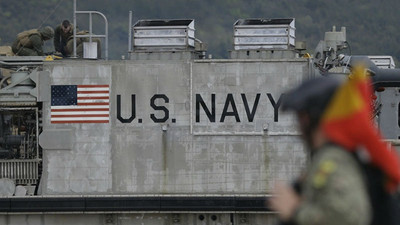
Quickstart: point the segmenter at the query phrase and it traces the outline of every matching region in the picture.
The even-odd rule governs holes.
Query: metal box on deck
[[[184,20],[140,20],[135,24],[133,26],[133,51],[148,50],[154,51],[161,50],[183,50],[195,47],[194,24],[194,20],[190,19]]]
[[[83,58],[86,59],[96,59],[98,54],[97,51],[97,42],[83,42]]]
[[[290,49],[294,48],[295,44],[295,21],[294,17],[289,19],[240,19],[235,22],[234,27],[234,50],[241,50],[264,49]]]
[[[392,56],[368,56],[368,57],[378,68],[387,69],[394,69],[395,67],[395,63]]]

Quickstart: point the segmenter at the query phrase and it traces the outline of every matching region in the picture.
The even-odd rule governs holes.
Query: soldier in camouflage
[[[78,58],[82,58],[83,56],[84,42],[90,42],[90,38],[88,37],[80,37],[76,38],[76,53]],[[65,47],[65,51],[68,55],[72,55],[73,53],[73,36],[70,36],[67,41],[67,43]],[[94,42],[96,43],[97,51],[97,57],[98,59],[101,58],[101,42],[99,38],[92,38],[92,42]],[[76,33],[78,35],[89,35],[89,32],[84,30]]]
[[[66,46],[68,41],[72,36],[73,38],[73,26],[68,20],[64,20],[62,23],[55,28],[54,45],[54,47],[56,51],[61,53],[63,56],[67,56],[69,55],[66,50]]]
[[[73,40],[74,26],[68,20],[64,20],[60,25],[55,28],[54,46],[56,51],[61,53],[64,57],[68,57],[73,55]],[[83,42],[90,42],[90,38],[86,37],[76,37],[76,51],[77,57],[83,57]],[[97,46],[97,58],[101,58],[101,42],[99,38],[92,38],[91,42],[96,42]],[[90,33],[87,31],[79,31],[76,27],[76,35],[87,35]]]
[[[16,39],[13,43],[12,46],[12,50],[15,55],[22,56],[43,56],[44,54],[43,49],[44,41],[52,39],[54,36],[54,31],[51,27],[47,26],[46,27],[39,29],[33,29],[22,32],[18,34]]]
[[[371,219],[371,207],[368,194],[363,175],[360,165],[356,159],[351,153],[340,146],[332,143],[319,126],[320,118],[334,92],[340,84],[339,80],[322,77],[316,79],[310,80],[302,84],[298,88],[287,94],[282,104],[283,110],[294,110],[297,114],[302,136],[309,148],[310,161],[305,173],[293,186],[282,184],[277,185],[276,190],[277,197],[272,199],[269,203],[271,208],[279,212],[279,216],[283,224],[314,225],[365,225],[370,223]]]

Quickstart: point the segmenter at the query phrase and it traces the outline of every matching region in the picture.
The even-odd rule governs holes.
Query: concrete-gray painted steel
[[[42,101],[42,131],[40,143],[43,150],[43,170],[38,194],[43,196],[68,195],[119,195],[123,194],[140,195],[217,195],[262,195],[270,193],[276,181],[291,181],[305,165],[306,159],[293,116],[279,111],[279,99],[286,90],[312,75],[309,59],[290,57],[290,59],[259,59],[197,60],[192,59],[116,61],[62,61],[46,62],[42,69],[50,74],[46,84],[55,85],[107,84],[110,88],[110,122],[102,124],[51,124],[50,113],[50,86],[39,91]],[[273,224],[277,221],[273,213],[219,213],[213,212],[201,213],[147,213],[142,214],[121,212],[88,214],[78,212],[74,214],[0,214],[1,224],[81,224],[193,224]],[[135,118],[130,121],[132,114],[132,95],[135,102]],[[215,97],[214,114],[212,104]],[[119,97],[122,104],[116,104]],[[126,120],[118,120],[118,116]]]
[[[110,124],[50,124],[50,102],[44,102],[43,111],[43,130],[73,130],[71,151],[43,148],[43,172],[41,190],[43,195],[68,194],[241,194],[263,194],[269,192],[277,180],[290,181],[301,170],[306,161],[302,144],[298,138],[292,116],[280,112],[276,115],[272,101],[277,102],[283,92],[309,76],[309,61],[305,59],[292,59],[288,60],[212,60],[182,61],[78,61],[46,63],[44,69],[50,72],[50,85],[110,84]],[[215,122],[210,122],[202,106],[199,113],[200,121],[196,121],[196,96],[200,95],[211,111],[211,95],[215,94]],[[117,118],[117,94],[121,99],[121,118],[131,117],[131,95],[135,95],[136,105],[136,117],[131,123],[121,123]],[[159,98],[154,100],[155,105],[169,108],[169,119],[164,122],[153,122],[154,118],[165,118],[165,112],[151,107],[151,100],[155,94],[166,95],[169,101]],[[244,94],[252,111],[257,94],[259,94],[259,103],[251,123],[246,112],[242,94]],[[232,114],[235,104],[240,122]],[[224,110],[230,114],[222,115]]]

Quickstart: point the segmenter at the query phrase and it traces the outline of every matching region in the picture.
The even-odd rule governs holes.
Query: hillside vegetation
[[[319,40],[323,39],[325,32],[331,30],[334,24],[339,30],[341,26],[345,26],[347,30],[347,39],[350,44],[352,54],[385,55],[392,55],[398,63],[400,56],[400,49],[397,42],[400,38],[398,10],[400,9],[400,1],[390,0],[385,1],[343,0],[330,1],[318,0],[282,0],[278,1],[266,0],[167,0],[77,0],[77,9],[99,11],[106,15],[109,22],[109,50],[110,58],[117,59],[126,54],[128,47],[128,16],[129,10],[133,11],[133,22],[142,19],[195,19],[196,37],[208,44],[208,54],[212,54],[214,58],[228,58],[228,51],[232,49],[233,24],[237,19],[252,18],[296,18],[296,40],[306,41],[308,50],[312,53]],[[0,45],[10,45],[18,33],[24,30],[49,25],[54,27],[66,18],[72,21],[73,0],[34,0],[30,1],[0,0]],[[103,22],[94,18],[94,33],[104,33]],[[84,16],[78,16],[78,26],[82,29],[88,28],[88,18]],[[47,42],[46,47],[48,51],[52,50],[52,44]]]

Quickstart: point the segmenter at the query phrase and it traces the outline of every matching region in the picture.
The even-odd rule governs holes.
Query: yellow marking
[[[53,61],[54,59],[53,60],[52,56],[48,55],[45,59],[45,61]]]
[[[322,173],[317,173],[313,178],[313,183],[315,188],[319,188],[323,187],[326,183],[326,175]]]
[[[319,170],[313,178],[313,184],[315,188],[320,188],[324,186],[327,182],[328,176],[336,170],[337,166],[337,165],[334,161],[330,160],[325,160],[319,164]]]
[[[334,161],[330,160],[325,160],[327,161],[322,162],[320,166],[321,171],[326,174],[329,174],[335,171],[337,167],[336,163]]]

